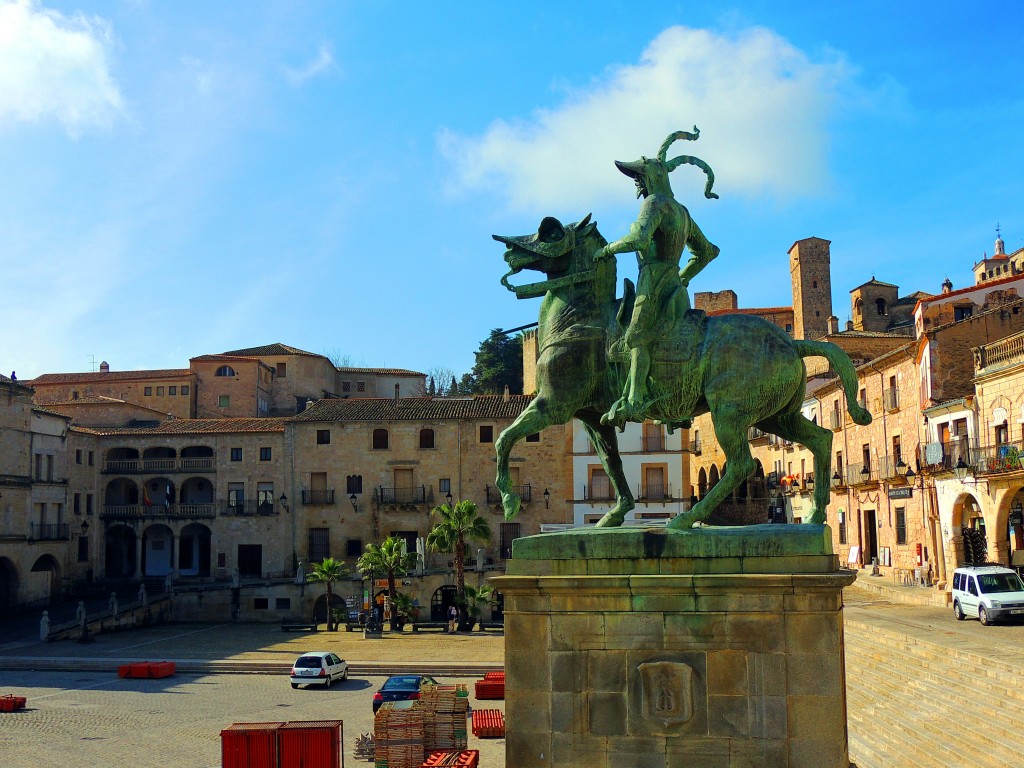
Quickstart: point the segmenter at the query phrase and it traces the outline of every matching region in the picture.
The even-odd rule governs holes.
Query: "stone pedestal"
[[[666,768],[736,766],[785,766],[791,768],[849,768],[841,590],[855,579],[853,572],[841,570],[831,550],[831,534],[825,526],[799,525],[669,531],[657,529],[580,530],[517,539],[506,575],[490,581],[505,597],[506,677],[506,764],[518,768]]]

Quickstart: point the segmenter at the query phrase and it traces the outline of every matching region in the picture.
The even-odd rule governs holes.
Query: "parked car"
[[[1024,584],[1014,570],[1005,567],[989,566],[967,566],[956,568],[953,577],[952,595],[954,616],[958,620],[977,617],[984,626],[998,620],[1024,615]]]
[[[389,701],[397,701],[419,699],[423,686],[432,685],[437,685],[437,681],[428,675],[396,675],[388,678],[374,695],[372,705],[375,714],[383,703]]]
[[[311,652],[301,655],[293,664],[290,674],[291,688],[297,688],[301,685],[322,685],[326,689],[336,680],[346,680],[348,676],[348,664],[334,653],[326,652]]]

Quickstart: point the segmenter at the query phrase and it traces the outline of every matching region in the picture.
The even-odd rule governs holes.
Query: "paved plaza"
[[[359,633],[285,633],[274,625],[172,624],[101,636],[87,646],[71,642],[41,643],[30,636],[0,641],[0,692],[28,696],[28,710],[0,716],[0,763],[18,768],[41,766],[211,768],[219,765],[219,731],[236,721],[273,721],[330,718],[345,720],[346,766],[370,765],[353,757],[354,736],[372,730],[371,694],[391,670],[414,668],[437,672],[442,682],[472,684],[481,669],[501,667],[505,640],[501,634],[404,633],[368,641]],[[1003,738],[1005,757],[978,763],[979,754],[958,749],[955,731],[947,738],[938,705],[956,708],[963,695],[953,684],[914,694],[915,663],[891,639],[931,650],[940,680],[944,668],[993,676],[989,665],[1002,671],[1007,689],[1018,685],[1024,666],[1019,660],[1024,638],[1024,624],[981,626],[977,621],[955,622],[950,609],[903,603],[853,587],[845,592],[851,755],[861,768],[936,764],[941,766],[1014,765],[1012,754],[1024,754],[1024,739]],[[291,689],[283,675],[299,652],[328,649],[347,659],[353,668],[353,678],[330,689]],[[116,664],[125,659],[176,660],[197,670],[163,680],[123,680],[116,677]],[[480,749],[482,768],[504,767],[504,741],[470,737],[470,747]],[[888,687],[874,688],[867,666],[870,654],[881,655],[891,667]],[[989,693],[986,704],[1004,712],[1008,722],[1020,719],[1017,700],[998,701]],[[502,708],[504,703],[470,700],[473,707]],[[224,665],[235,666],[239,674],[223,674]],[[922,754],[941,756],[931,764]],[[906,702],[891,696],[906,691]]]

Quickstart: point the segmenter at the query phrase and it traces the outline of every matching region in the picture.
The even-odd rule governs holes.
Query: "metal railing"
[[[748,441],[751,442],[769,438],[769,434],[759,428],[751,426],[753,427],[748,428]]]
[[[648,484],[642,484],[638,486],[638,490],[637,499],[647,501],[662,501],[672,499],[671,486],[664,483],[650,483]]]
[[[302,503],[305,505],[333,505],[335,502],[335,493],[334,489],[322,489],[318,490],[302,490]]]
[[[964,435],[947,442],[931,442],[918,447],[917,455],[918,463],[922,469],[933,472],[953,471],[960,460],[968,465],[972,465],[978,452],[977,442]]]
[[[595,478],[588,484],[583,487],[583,500],[596,500],[605,501],[615,499],[616,495],[609,478]]]
[[[847,465],[846,472],[847,484],[851,486],[859,486],[877,483],[879,478],[878,475],[878,467],[869,464],[860,463]]]
[[[266,500],[262,501],[244,500],[246,501],[227,502],[223,502],[221,508],[221,514],[228,516],[266,516],[278,514],[277,503],[272,501]]]
[[[128,474],[158,472],[171,473],[176,472],[215,471],[215,458],[211,457],[181,457],[117,459],[109,459],[104,462],[101,471],[107,474]]]
[[[67,541],[69,538],[69,524],[65,523],[41,524],[31,523],[30,528],[29,541]]]
[[[972,464],[976,474],[985,475],[1024,471],[1024,441],[1015,441],[1009,443],[993,446],[986,446],[977,451]]]
[[[690,441],[689,448],[689,452],[693,455],[697,456],[701,455],[701,441],[696,439]]]
[[[843,428],[843,413],[834,411],[829,414],[829,428],[833,431],[841,431]]]
[[[523,503],[532,501],[532,486],[528,484],[516,485],[511,486],[512,492],[518,495]],[[502,502],[500,490],[494,486],[487,485],[485,488],[485,494],[487,503],[492,504],[498,504]]]
[[[374,490],[375,499],[379,504],[388,505],[421,504],[426,502],[426,486],[402,487],[388,488],[381,486]]]

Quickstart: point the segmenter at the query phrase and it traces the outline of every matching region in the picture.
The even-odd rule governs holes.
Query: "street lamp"
[[[543,495],[545,502],[545,507],[549,509],[550,494],[551,496],[549,489],[544,489]]]
[[[87,520],[83,520],[81,524],[81,531],[83,535],[87,534],[88,528],[89,528],[89,524]]]
[[[909,467],[900,457],[895,464],[895,470],[898,476],[902,478],[906,478],[909,472],[913,472]]]
[[[964,482],[971,468],[964,462],[962,457],[958,457],[957,463],[954,467],[954,474],[959,481]]]
[[[349,498],[349,500],[355,512],[358,512],[357,497],[355,493],[352,493]]]
[[[445,498],[447,503],[450,509],[452,507],[453,497],[450,491],[446,494]]]
[[[283,492],[279,498],[279,503],[286,513],[289,513],[288,498]]]
[[[833,474],[831,480],[831,484],[833,489],[838,489],[842,486],[843,480],[842,476],[838,470]]]

